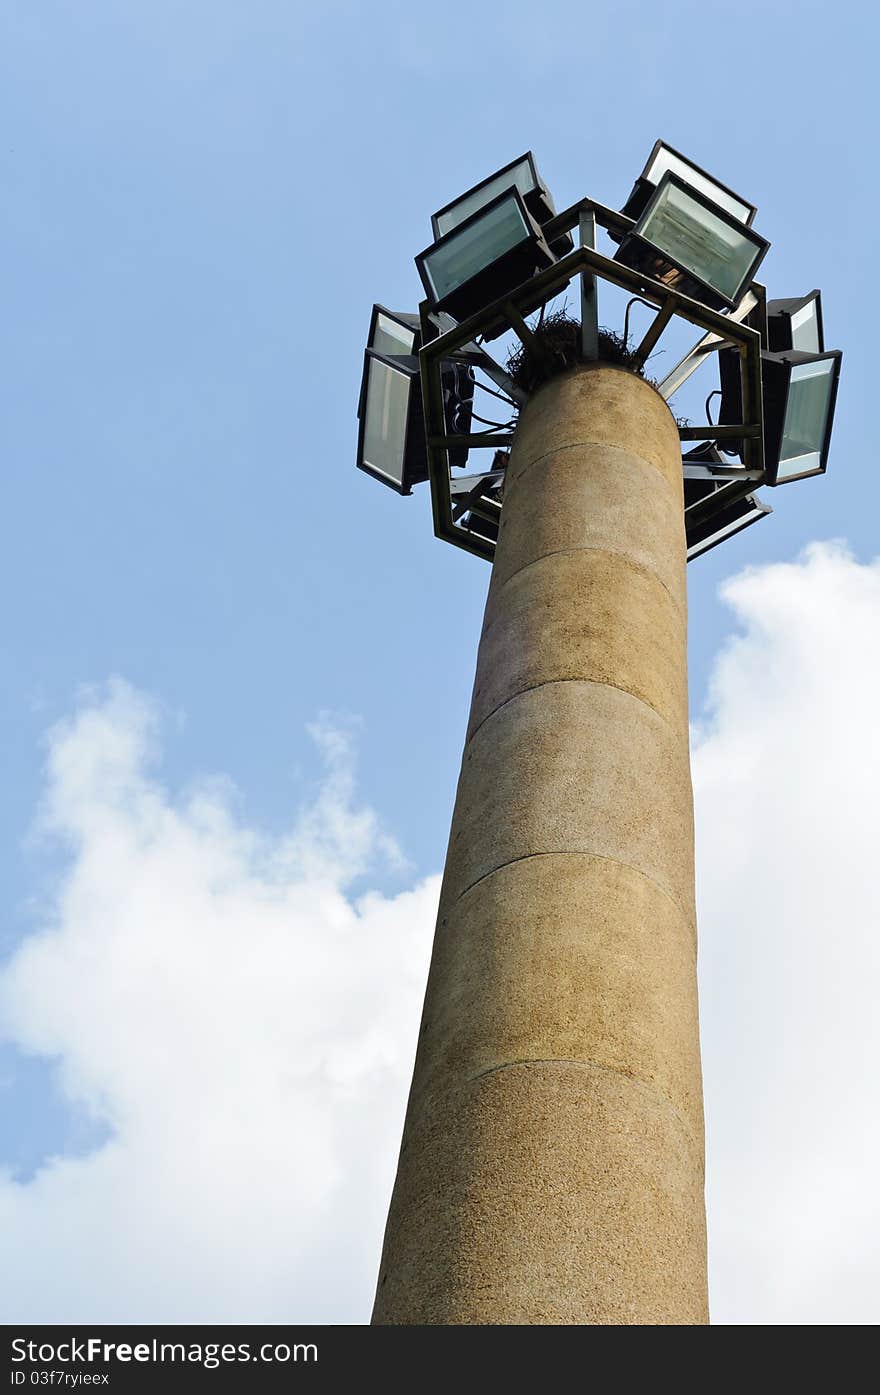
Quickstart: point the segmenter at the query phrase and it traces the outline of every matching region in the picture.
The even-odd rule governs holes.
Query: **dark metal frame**
[[[705,303],[717,301],[720,307],[734,308],[753,278],[770,245],[768,240],[729,214],[677,175],[666,172],[629,232],[622,238],[617,257],[622,257],[633,244],[648,254],[656,256],[677,270],[705,295]],[[680,261],[671,256],[668,251],[650,240],[640,229],[654,205],[670,186],[678,188],[715,217],[757,245],[757,253],[734,296],[726,296],[714,286],[704,281]]]
[[[658,385],[658,390],[667,401],[712,354],[732,345],[727,335],[711,332],[702,337],[683,357]],[[743,323],[759,332],[762,348],[767,348],[766,325],[766,292],[763,285],[754,281],[744,294],[738,305],[725,317],[725,323]]]
[[[475,366],[484,367],[486,359],[502,377],[504,371],[479,348],[474,356],[475,339],[500,320],[526,344],[532,339],[522,315],[550,298],[577,277],[581,278],[582,305],[588,312],[582,326],[582,350],[586,359],[595,357],[596,276],[655,304],[659,314],[636,349],[636,361],[645,362],[658,338],[657,321],[662,318],[662,329],[675,314],[706,332],[684,363],[699,349],[704,356],[722,346],[736,348],[742,361],[741,384],[742,423],[679,429],[682,440],[712,441],[734,438],[743,440],[743,468],[707,466],[707,477],[723,479],[725,502],[752,492],[764,478],[764,468],[760,332],[730,315],[724,315],[595,251],[595,225],[623,234],[631,231],[635,221],[587,198],[554,217],[542,230],[547,240],[578,226],[581,245],[555,263],[465,321],[442,329],[428,301],[420,306],[423,344],[419,355],[435,536],[491,561],[495,544],[469,534],[454,518],[448,452],[453,447],[510,446],[512,436],[490,431],[465,437],[446,435],[440,374],[442,361],[463,356]],[[759,302],[754,297],[743,315]],[[714,339],[710,349],[705,347],[706,339]]]

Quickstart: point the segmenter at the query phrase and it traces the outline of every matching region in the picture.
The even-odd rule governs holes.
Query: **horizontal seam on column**
[[[663,1103],[677,1119],[688,1136],[701,1147],[700,1140],[684,1115],[666,1094],[640,1076],[593,1060],[583,1060],[575,1058],[524,1058],[501,1063],[466,1077],[469,1084],[491,1075],[517,1067],[547,1065],[573,1066],[583,1069],[606,1073],[629,1082]]]
[[[502,590],[512,580],[526,570],[539,564],[549,557],[557,556],[574,555],[581,552],[601,552],[620,559],[634,571],[660,584],[678,611],[682,613],[684,619],[687,620],[686,604],[676,598],[664,580],[655,572],[635,561],[625,553],[611,547],[589,544],[579,547],[553,549],[515,569],[498,583],[498,591]]]
[[[661,467],[632,449],[605,441],[589,440],[581,440],[556,446],[531,460],[519,470],[510,476],[512,483],[521,477],[533,466],[553,455],[568,450],[579,449],[585,446],[600,446],[606,449],[626,454],[632,458],[640,461],[652,468],[665,479]]]
[[[593,686],[607,687],[630,697],[644,706],[672,730],[672,722],[666,717],[646,699],[626,688],[604,679],[581,677],[577,678],[566,677],[545,680],[522,688],[501,702],[487,714],[466,738],[464,750],[481,730],[485,723],[511,703],[528,693],[536,691],[546,686],[566,684],[589,684]]]
[[[450,909],[483,882],[506,868],[534,858],[561,856],[587,857],[594,860],[614,864],[628,869],[658,889],[687,923],[692,924],[696,940],[696,927],[686,908],[681,905],[671,891],[657,879],[643,869],[625,859],[584,849],[550,849],[545,851],[524,854],[501,863],[482,874],[460,892],[448,903]]]

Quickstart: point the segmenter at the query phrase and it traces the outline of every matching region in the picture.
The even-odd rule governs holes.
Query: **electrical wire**
[[[740,455],[740,448],[735,444],[727,444],[723,442],[715,442],[716,448],[724,454],[733,457]],[[717,425],[717,422],[712,422],[709,407],[714,396],[723,397],[722,389],[716,389],[707,397],[705,405],[705,415],[710,425]]]
[[[512,428],[514,423],[511,420],[506,423],[499,423],[483,417],[472,411],[471,412],[472,419],[493,427],[504,430]]]
[[[492,435],[496,431],[500,429],[505,431],[514,429],[515,423],[511,422],[505,425],[493,425],[492,429],[486,431],[470,433],[476,437]],[[485,420],[481,418],[476,418],[479,420]]]
[[[625,311],[623,337],[624,347],[628,347],[629,337],[629,317],[631,308],[634,304],[639,303],[644,305],[651,309],[655,310],[658,308],[651,302],[649,302],[641,297],[636,296],[631,298],[628,302]]]
[[[512,406],[516,406],[515,400],[507,395],[492,388],[490,388],[480,381],[476,381],[475,386],[481,390]]]

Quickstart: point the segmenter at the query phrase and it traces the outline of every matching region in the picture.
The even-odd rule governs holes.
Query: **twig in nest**
[[[508,357],[507,370],[514,383],[529,392],[545,380],[581,362],[581,324],[563,309],[549,314],[532,332],[542,352],[536,355],[527,345],[519,345]],[[635,353],[621,336],[606,328],[600,328],[598,336],[599,360],[628,368],[642,378],[646,377],[643,366],[634,366]]]

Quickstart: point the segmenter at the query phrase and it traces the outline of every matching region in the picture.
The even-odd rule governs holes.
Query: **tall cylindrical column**
[[[508,470],[500,534],[487,603],[412,1086],[372,1320],[384,1324],[699,1324],[707,1321],[702,1108],[696,985],[692,799],[688,749],[685,558],[680,444],[668,406],[650,385],[619,367],[592,363],[553,379],[536,392],[523,412]]]

